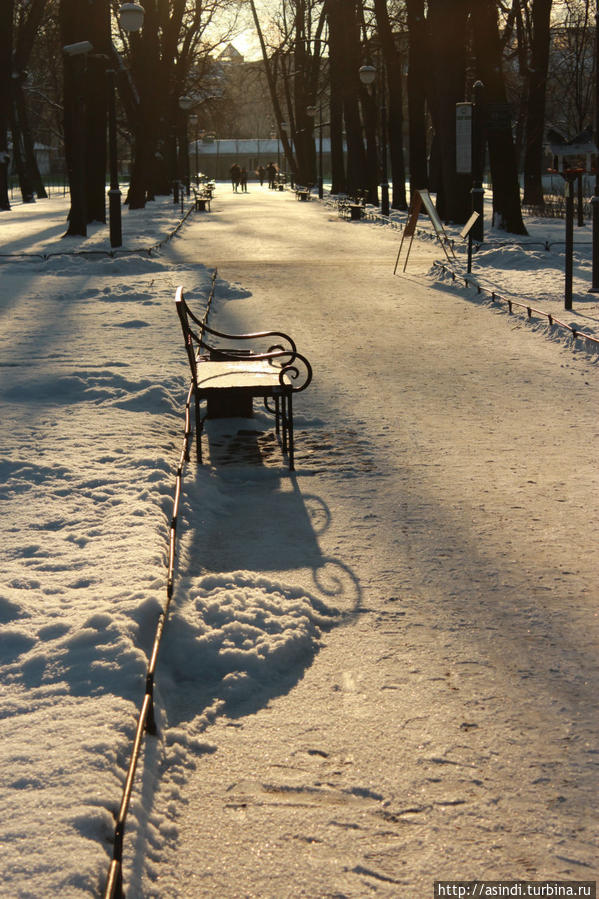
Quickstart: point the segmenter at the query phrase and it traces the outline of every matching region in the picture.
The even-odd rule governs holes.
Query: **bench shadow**
[[[287,693],[299,682],[319,651],[324,633],[353,619],[362,604],[361,583],[344,561],[324,555],[318,540],[332,524],[331,511],[321,497],[301,491],[296,474],[286,470],[280,457],[276,466],[262,463],[260,432],[241,434],[229,423],[216,429],[209,452],[223,452],[229,463],[197,469],[195,482],[186,484],[191,524],[177,574],[175,594],[161,655],[159,680],[169,727],[190,726],[203,732],[220,714],[235,719],[256,713],[275,697]],[[233,446],[241,439],[246,444],[234,460]]]

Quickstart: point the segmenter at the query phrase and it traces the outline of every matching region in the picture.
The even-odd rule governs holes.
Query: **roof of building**
[[[256,155],[271,154],[276,157],[277,151],[282,149],[282,143],[276,139],[263,139],[254,138],[250,139],[217,139],[210,141],[197,140],[198,154],[213,155],[221,154],[226,155]],[[329,137],[323,137],[323,152],[330,152],[330,141]],[[190,141],[190,147],[195,148],[195,141]]]
[[[244,57],[235,47],[232,43],[228,43],[218,56],[218,61],[229,63],[244,63]]]

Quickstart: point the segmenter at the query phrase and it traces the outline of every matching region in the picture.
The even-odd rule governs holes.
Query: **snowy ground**
[[[74,253],[107,250],[107,228],[96,227],[85,241],[63,239],[65,206],[61,199],[16,207],[0,219],[0,252],[23,255],[0,263],[3,571],[0,605],[2,896],[18,897],[99,895],[106,879],[112,834],[157,617],[164,602],[166,549],[187,375],[172,296],[181,282],[193,307],[203,308],[213,267],[219,270],[213,321],[232,331],[277,326],[293,334],[314,365],[315,383],[297,399],[297,472],[285,471],[266,414],[208,426],[206,465],[186,472],[176,589],[157,671],[158,738],[147,738],[125,840],[125,881],[128,897],[428,897],[435,879],[597,879],[597,525],[597,356],[558,334],[493,308],[473,290],[451,287],[429,273],[441,251],[432,239],[415,241],[406,276],[392,276],[400,233],[373,223],[340,221],[333,208],[252,186],[246,196],[219,185],[210,215],[193,215],[159,252],[147,252],[179,223],[178,207],[163,201],[124,216],[125,252],[114,257]],[[511,243],[496,233],[474,258],[476,276],[514,298],[525,298],[563,318],[563,222],[530,222],[531,238]],[[572,323],[599,336],[599,308],[590,286],[590,226],[578,230]]]

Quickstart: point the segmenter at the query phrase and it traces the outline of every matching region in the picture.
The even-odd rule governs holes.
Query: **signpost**
[[[597,148],[591,140],[584,140],[585,135],[580,135],[572,141],[554,142],[549,145],[554,158],[554,165],[553,170],[561,174],[565,182],[566,215],[565,254],[565,299],[564,308],[568,311],[572,310],[573,266],[573,260],[574,200],[575,182],[581,182],[583,174],[592,170],[592,158],[597,152]]]
[[[403,269],[405,273],[419,214],[423,206],[429,216],[439,240],[449,261],[451,261],[449,250],[454,260],[455,256],[451,242],[448,238],[428,190],[418,190],[412,197],[410,212],[406,226],[402,235],[402,239],[395,264],[394,275],[396,272],[404,240],[407,235],[411,238]]]
[[[472,103],[468,102],[456,103],[456,173],[472,175]]]
[[[473,212],[466,224],[460,233],[460,237],[464,239],[468,238],[467,273],[471,273],[472,253],[473,237],[472,230],[479,218],[479,212]]]

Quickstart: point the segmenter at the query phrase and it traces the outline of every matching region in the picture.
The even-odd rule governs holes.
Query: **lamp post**
[[[189,116],[189,122],[194,128],[194,139],[195,177],[194,177],[196,188],[199,187],[199,174],[198,151],[198,115],[194,113]]]
[[[483,117],[483,106],[484,84],[478,79],[473,86],[472,125],[472,187],[471,191],[472,203],[472,212],[477,212],[479,216],[472,229],[472,238],[481,244],[484,239],[484,190],[483,185],[485,146],[485,139]]]
[[[112,248],[122,246],[122,232],[121,193],[119,184],[118,167],[116,116],[116,100],[115,71],[107,68],[108,90],[108,126],[110,187],[109,192],[109,221],[110,243]],[[136,3],[131,2],[122,4],[119,10],[119,21],[124,30],[129,33],[138,32],[142,27],[144,16],[144,8]]]
[[[319,199],[323,199],[323,135],[322,130],[324,124],[322,120],[322,103],[319,103],[318,110],[319,117],[317,126],[319,130],[319,141],[318,164],[318,195]],[[311,106],[306,109],[308,114],[311,118],[315,117],[317,109],[315,106]]]
[[[385,216],[389,216],[390,209],[389,204],[389,189],[387,165],[387,111],[385,97],[385,93],[384,76],[382,76],[380,87],[381,96],[380,115],[380,125],[381,133],[380,137],[381,167],[381,214]],[[370,93],[374,84],[377,79],[377,72],[374,66],[368,64],[360,67],[359,72],[360,81],[362,82]]]
[[[188,112],[194,105],[194,98],[187,96],[180,96],[178,104],[183,114],[182,144],[183,142],[182,154],[180,148],[181,164],[183,181],[185,185],[187,196],[190,196],[189,157],[189,149],[187,128],[188,116]]]

